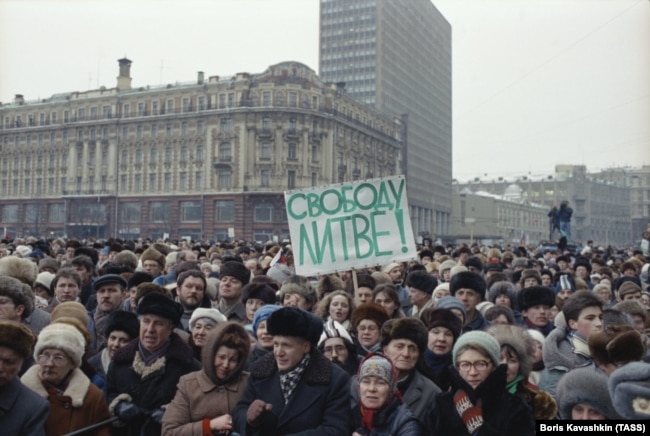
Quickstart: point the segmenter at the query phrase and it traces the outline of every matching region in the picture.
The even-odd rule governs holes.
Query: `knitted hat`
[[[281,306],[272,304],[268,304],[258,308],[254,315],[252,326],[253,330],[252,331],[255,338],[257,338],[257,328],[261,322],[267,320],[270,315],[275,311],[281,308]]]
[[[38,361],[38,356],[46,349],[52,348],[57,349],[62,351],[72,360],[76,367],[80,367],[85,350],[85,340],[81,333],[76,328],[71,325],[63,323],[53,323],[40,330],[34,351],[34,359]]]
[[[141,271],[137,271],[130,276],[127,282],[127,289],[131,289],[132,287],[136,287],[142,283],[152,282],[154,278],[150,274]]]
[[[559,293],[559,291],[564,290],[571,290],[573,293],[576,289],[575,283],[572,277],[566,274],[564,274],[560,276],[558,281],[555,287],[555,294]]]
[[[0,346],[6,347],[13,350],[23,359],[27,359],[31,354],[37,337],[23,324],[4,320],[0,320]]]
[[[612,400],[614,408],[624,419],[637,420],[650,420],[650,364],[643,362],[631,362],[619,368],[611,374],[608,383],[608,390]]]
[[[50,293],[50,289],[51,283],[55,276],[55,274],[45,271],[38,274],[36,279],[34,283],[34,286],[39,285],[43,287]]]
[[[310,342],[313,346],[317,345],[323,330],[323,321],[313,314],[301,309],[289,307],[283,307],[271,313],[267,320],[267,329],[270,335],[290,336],[302,338]]]
[[[323,332],[320,337],[318,344],[320,347],[327,339],[336,338],[342,338],[345,342],[346,340],[349,344],[353,344],[353,341],[350,335],[344,327],[337,321],[330,319],[325,323],[323,328]]]
[[[375,322],[379,328],[390,318],[383,306],[373,302],[367,302],[356,307],[352,313],[351,318],[351,324],[355,330],[362,320],[371,320]]]
[[[645,354],[645,348],[640,334],[632,326],[617,326],[616,332],[612,329],[591,333],[588,339],[588,343],[591,357],[596,361],[603,364],[618,364],[641,360]]]
[[[381,329],[381,346],[384,347],[388,345],[392,340],[403,339],[410,340],[416,344],[421,355],[424,353],[428,339],[428,332],[423,322],[415,318],[401,318],[399,319],[391,319],[385,322]]]
[[[490,259],[485,266],[485,272],[499,272],[503,271],[503,267],[497,259]]]
[[[51,322],[55,322],[58,318],[65,317],[70,317],[79,320],[83,326],[88,326],[89,322],[89,317],[88,313],[86,309],[81,303],[74,301],[68,301],[59,304],[55,306],[51,313]]]
[[[55,259],[47,257],[42,259],[38,262],[38,267],[39,271],[50,270],[55,272],[53,273],[56,273],[60,267],[60,262]]]
[[[243,287],[242,292],[242,297],[241,299],[244,304],[246,303],[248,299],[258,299],[264,302],[264,304],[274,304],[276,301],[276,297],[275,290],[270,286],[264,283],[249,283]]]
[[[123,290],[127,290],[127,281],[121,276],[117,274],[106,274],[101,276],[93,282],[93,287],[96,292],[103,286],[109,284],[118,284]]]
[[[108,317],[105,324],[103,333],[105,337],[109,336],[112,331],[121,331],[127,334],[129,338],[133,339],[139,336],[139,321],[137,316],[135,313],[118,310],[111,313]]]
[[[137,306],[137,315],[152,314],[171,320],[174,326],[178,325],[183,314],[183,307],[178,303],[173,301],[169,298],[161,293],[155,292],[150,292],[142,297]]]
[[[373,376],[385,381],[390,387],[388,392],[394,392],[397,387],[397,373],[390,359],[381,355],[372,353],[365,357],[359,366],[357,381],[359,384],[363,378]]]
[[[478,293],[483,301],[485,297],[486,291],[486,283],[482,276],[477,273],[468,271],[463,271],[453,276],[450,281],[450,292],[453,297],[458,289],[470,289]]]
[[[444,283],[439,283],[437,287],[434,290],[432,294],[432,298],[435,298],[437,293],[440,291],[444,291],[442,290],[449,292],[449,283],[447,282],[442,282]]]
[[[33,284],[36,279],[38,272],[38,267],[34,262],[28,259],[24,259],[14,256],[7,256],[0,259],[0,276],[5,276],[12,277],[23,283],[33,286]]]
[[[140,258],[140,260],[144,265],[144,262],[149,260],[154,261],[159,264],[163,269],[166,264],[166,260],[165,255],[156,249],[152,247],[145,249]]]
[[[230,276],[240,281],[245,285],[249,283],[251,278],[251,272],[243,263],[235,261],[228,261],[220,266],[220,279],[226,276]]]
[[[466,311],[464,306],[461,301],[456,298],[452,296],[446,296],[437,301],[436,308],[456,309],[462,312],[463,318],[463,324],[466,319]]]
[[[460,336],[462,328],[461,320],[449,309],[437,307],[439,308],[430,308],[426,309],[421,313],[420,318],[425,325],[428,331],[429,331],[437,327],[443,327],[449,329],[452,333],[455,341]]]
[[[543,286],[534,286],[520,290],[518,297],[518,301],[520,310],[527,310],[533,306],[544,305],[551,307],[555,304],[555,294],[551,288]]]
[[[200,307],[195,309],[192,313],[189,323],[190,329],[193,329],[196,323],[199,319],[206,318],[211,320],[217,325],[224,323],[228,321],[226,317],[218,310],[213,308],[202,308]]]
[[[631,281],[627,281],[623,283],[622,283],[618,290],[619,295],[621,299],[623,299],[625,295],[637,293],[641,293],[641,288],[635,283]]]
[[[587,404],[596,410],[607,419],[620,419],[612,403],[608,389],[608,381],[607,377],[604,373],[595,370],[591,367],[585,368],[576,368],[563,375],[557,386],[556,393],[556,397],[560,418],[564,420],[571,419],[571,414],[573,407],[577,404],[582,403]]]
[[[304,297],[308,303],[313,304],[317,302],[317,294],[315,289],[306,277],[298,275],[295,275],[285,280],[285,281],[280,289],[278,296],[280,302],[283,302],[285,294],[298,294]]]
[[[466,345],[474,345],[485,351],[495,367],[499,367],[500,353],[500,346],[496,338],[486,332],[476,330],[478,331],[470,331],[462,334],[455,343],[452,352],[452,361],[454,366],[457,364],[458,350],[459,350]]]
[[[534,350],[533,338],[528,333],[525,329],[515,325],[495,325],[488,328],[488,333],[495,337],[501,347],[508,346],[515,352],[519,361],[519,373],[527,378],[532,368],[532,362],[531,357]]]

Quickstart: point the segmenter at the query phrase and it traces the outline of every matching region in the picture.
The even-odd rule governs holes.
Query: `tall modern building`
[[[374,107],[387,115],[400,118],[406,127],[402,141],[401,172],[406,175],[411,219],[414,232],[421,235],[429,233],[436,237],[450,235],[452,162],[452,97],[451,26],[430,0],[320,0],[320,76],[324,81],[338,83],[351,96]]]

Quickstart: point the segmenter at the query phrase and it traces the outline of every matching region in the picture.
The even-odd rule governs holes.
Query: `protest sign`
[[[295,267],[298,274],[307,276],[372,266],[416,258],[417,254],[409,216],[406,191],[406,182],[403,175],[384,178],[359,181],[284,192]]]

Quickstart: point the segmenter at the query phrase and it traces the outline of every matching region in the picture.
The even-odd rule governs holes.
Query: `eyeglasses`
[[[457,363],[457,367],[460,371],[469,372],[472,367],[478,371],[483,371],[489,367],[491,363],[487,361],[483,360],[479,360],[475,362],[463,361]]]
[[[50,355],[48,354],[42,354],[38,356],[38,364],[45,364],[51,361],[54,366],[62,366],[69,362],[69,359],[65,356],[61,354]]]
[[[337,355],[342,353],[346,350],[345,346],[341,345],[336,345],[334,346],[328,346],[324,347],[324,354],[332,354],[333,351],[336,351]]]
[[[373,332],[377,331],[380,329],[376,326],[361,326],[357,328],[358,333],[359,332],[366,332],[364,331]]]

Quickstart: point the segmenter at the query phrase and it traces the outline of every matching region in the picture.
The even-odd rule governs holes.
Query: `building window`
[[[190,99],[188,98],[183,98],[182,103],[182,108],[183,112],[188,112],[191,110]]]
[[[149,163],[156,163],[157,159],[157,149],[155,148],[151,148],[150,150]]]
[[[2,218],[3,222],[9,223],[13,223],[18,222],[18,205],[4,205],[2,209]]]
[[[317,186],[317,174],[316,172],[312,172],[311,175],[311,186],[313,187]]]
[[[204,148],[202,145],[198,145],[196,149],[196,160],[200,162],[204,160]]]
[[[234,222],[235,208],[234,200],[217,200],[215,203],[215,221],[220,222]]]
[[[260,242],[264,242],[271,241],[273,238],[273,231],[268,229],[255,229],[253,235],[253,239],[256,241]]]
[[[158,115],[159,111],[159,102],[157,101],[152,101],[151,106],[152,115]]]
[[[182,146],[180,152],[180,162],[184,162],[183,163],[187,162],[188,158],[188,150],[187,146]]]
[[[124,149],[121,153],[121,157],[120,164],[124,165],[128,165],[128,150]]]
[[[172,123],[167,123],[166,126],[166,136],[168,137],[172,136],[173,130]]]
[[[174,100],[172,99],[168,99],[166,103],[166,113],[170,114],[174,112]]]
[[[262,141],[261,144],[260,157],[263,159],[268,159],[271,157],[270,142],[268,141]]]
[[[106,192],[107,190],[107,176],[103,175],[101,177],[101,184],[100,188],[102,192]]]
[[[270,91],[266,91],[262,93],[262,106],[271,106],[271,93]]]
[[[294,189],[295,187],[296,176],[296,172],[293,170],[289,170],[287,173],[287,179],[288,189]]]
[[[179,190],[183,191],[187,190],[187,172],[181,172],[179,175]]]
[[[288,144],[288,159],[294,160],[297,159],[297,144],[292,142]]]
[[[134,191],[139,193],[140,192],[142,191],[142,175],[140,174],[136,174],[134,177]]]
[[[122,116],[126,118],[128,118],[130,115],[130,105],[128,104],[124,104],[123,107]]]
[[[196,172],[195,175],[195,189],[203,189],[203,179],[202,172]]]
[[[198,134],[204,134],[205,132],[205,121],[203,120],[199,120],[197,123],[197,128]]]
[[[143,156],[142,150],[141,148],[137,148],[135,152],[135,163],[136,165],[140,165],[142,164]]]
[[[219,97],[219,108],[225,108],[226,106],[226,95],[224,94],[220,94]]]
[[[318,146],[314,144],[312,144],[311,149],[311,161],[314,162],[318,162]]]
[[[275,106],[282,107],[280,106],[284,106],[284,96],[282,92],[278,92],[276,93],[275,102]]]
[[[220,123],[220,127],[222,132],[231,132],[232,130],[232,119],[230,118],[221,118]]]
[[[164,163],[171,163],[172,159],[172,148],[170,147],[166,147],[165,150],[164,159]]]
[[[145,106],[144,102],[139,102],[137,106],[137,116],[144,116],[145,114]]]
[[[202,201],[181,201],[180,206],[180,218],[181,222],[198,222],[202,221]]]
[[[142,139],[143,133],[143,127],[140,125],[138,125],[136,129],[136,135],[137,139]]]
[[[120,204],[120,216],[122,223],[133,223],[141,221],[141,202],[128,202]]]
[[[273,218],[273,206],[265,204],[261,204],[254,207],[254,222],[271,222]]]
[[[228,107],[233,107],[234,105],[234,93],[228,93]]]
[[[149,211],[150,209],[150,220],[153,222],[169,222],[170,212],[171,209],[169,201],[154,201],[150,203]]]
[[[188,134],[188,123],[185,121],[183,121],[181,125],[181,134],[185,136],[186,135]]]
[[[227,168],[223,168],[218,170],[218,187],[221,189],[230,189],[231,187],[231,169]]]
[[[296,92],[289,92],[289,106],[292,107],[297,107],[297,105],[298,97]]]
[[[270,170],[261,170],[261,186],[264,187],[268,187],[270,184]]]
[[[171,178],[171,173],[168,172],[164,174],[164,182],[163,180],[164,185],[163,187],[164,191],[170,191],[172,183],[171,182],[172,176]]]
[[[205,110],[206,108],[206,97],[204,96],[199,96],[198,101],[198,106],[199,110]]]
[[[219,144],[219,156],[220,160],[225,161],[230,161],[232,157],[231,152],[231,144],[227,142]]]
[[[60,185],[61,183],[61,191],[65,193],[67,190],[67,179],[66,177],[62,177],[61,180]]]
[[[154,191],[157,190],[157,186],[156,181],[157,183],[157,178],[155,173],[150,173],[149,176],[149,184],[148,188],[150,191]]]

